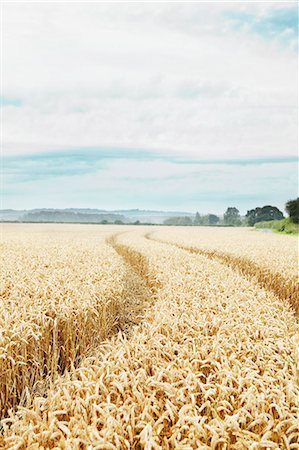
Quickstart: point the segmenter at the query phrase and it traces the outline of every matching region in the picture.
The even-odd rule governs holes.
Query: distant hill
[[[70,208],[62,209],[40,208],[42,209],[22,210],[14,210],[12,209],[0,210],[0,221],[3,222],[7,221],[28,222],[53,222],[76,223],[100,223],[105,220],[109,223],[113,223],[116,221],[121,221],[125,223],[133,223],[137,221],[143,223],[162,224],[167,218],[174,217],[179,217],[186,216],[194,218],[194,214],[189,212],[166,211],[133,209],[127,210],[117,210],[109,211],[101,209],[89,208]]]
[[[28,212],[22,216],[19,220],[23,222],[52,222],[75,223],[101,223],[105,222],[109,223],[113,223],[116,221],[121,221],[125,223],[126,219],[123,215],[117,214],[110,214],[105,213],[101,214],[91,213],[86,213],[67,211],[60,210],[54,211],[45,211],[38,211]]]
[[[0,210],[0,221],[16,221],[26,213],[26,211],[24,210],[2,209],[4,210]]]

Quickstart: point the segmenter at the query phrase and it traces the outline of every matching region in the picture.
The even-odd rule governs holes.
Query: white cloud
[[[297,55],[288,47],[282,47],[277,42],[244,32],[240,33],[230,27],[230,22],[223,14],[228,11],[245,11],[261,15],[278,6],[261,4],[165,4],[45,3],[4,4],[4,61],[3,80],[5,97],[20,98],[22,106],[6,106],[4,112],[4,143],[6,151],[20,153],[48,149],[91,146],[112,146],[145,148],[193,154],[199,157],[226,156],[231,153],[235,156],[293,154],[296,150],[297,128],[296,117]]]
[[[297,68],[296,37],[292,23],[293,2],[151,3],[80,3],[62,2],[12,3],[4,2],[3,56],[3,92],[5,99],[3,119],[4,155],[44,153],[44,158],[12,158],[4,178],[4,207],[74,207],[78,206],[110,208],[159,208],[221,213],[229,205],[239,207],[242,212],[258,205],[273,203],[282,208],[287,198],[297,195],[297,171],[294,163],[259,164],[203,165],[193,161],[202,160],[263,158],[297,154]],[[91,148],[102,148],[99,152],[97,160]],[[75,149],[81,149],[82,158],[76,156]],[[125,149],[139,149],[141,158],[136,153]],[[193,160],[184,165],[183,158]],[[109,147],[115,147],[106,158]]]

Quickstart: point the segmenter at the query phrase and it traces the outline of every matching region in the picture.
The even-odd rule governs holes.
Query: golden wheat
[[[62,372],[73,364],[93,346],[105,338],[116,325],[120,325],[124,319],[124,280],[127,271],[122,261],[105,241],[107,233],[103,228],[100,232],[92,228],[82,228],[79,233],[73,228],[67,226],[59,228],[59,234],[56,227],[28,225],[16,232],[16,226],[6,227],[1,251],[0,356],[0,419],[9,408],[16,405],[34,390],[42,389],[44,380],[51,378],[58,372]]]
[[[153,237],[160,238],[176,244],[184,244],[190,247],[194,247],[202,249],[218,251],[240,257],[245,257],[260,266],[284,275],[289,278],[298,276],[298,239],[294,236],[280,235],[276,233],[265,233],[249,228],[238,228],[230,227],[226,228],[216,227],[161,227],[157,229],[151,229]]]
[[[157,232],[146,233],[146,237],[161,242],[166,242],[188,251],[216,259],[225,264],[254,279],[263,287],[274,292],[277,296],[290,302],[296,313],[299,314],[298,255],[298,240],[294,237],[259,233],[250,229],[219,228],[203,227],[197,228],[176,227],[176,231],[170,227],[165,227]]]
[[[150,300],[143,322],[132,329],[129,335],[121,333],[98,347],[93,356],[82,361],[79,369],[68,371],[57,380],[44,397],[35,397],[31,403],[3,421],[2,447],[6,449],[169,449],[253,449],[299,449],[299,385],[298,324],[289,304],[218,261],[165,244],[147,240],[143,236],[149,229],[135,228],[108,241],[136,275],[140,283],[144,280]]]

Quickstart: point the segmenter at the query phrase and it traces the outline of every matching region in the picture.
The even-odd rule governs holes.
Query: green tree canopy
[[[239,226],[241,225],[241,220],[239,210],[235,207],[228,207],[225,213],[224,214],[224,222],[226,225]]]
[[[299,223],[299,196],[298,198],[293,200],[289,200],[286,204],[286,210],[288,213],[290,218],[293,223]]]
[[[213,214],[208,214],[208,224],[210,225],[214,225],[218,223],[220,219],[219,218],[219,217]]]
[[[217,215],[213,214],[209,214],[201,216],[197,211],[193,223],[195,225],[214,225],[219,223],[220,222],[220,218]]]
[[[192,225],[192,219],[188,216],[174,216],[164,220],[163,224],[164,223],[166,225]]]
[[[247,211],[247,212],[246,216],[248,225],[252,226],[256,223],[258,222],[276,220],[280,220],[284,218],[283,214],[277,207],[269,205],[268,205],[261,207],[257,207],[254,209]]]
[[[196,212],[196,214],[194,220],[194,224],[197,225],[201,224],[201,217],[199,213],[200,212]]]

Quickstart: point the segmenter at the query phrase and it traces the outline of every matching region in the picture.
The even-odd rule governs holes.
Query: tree
[[[197,211],[195,217],[194,221],[194,225],[200,225],[201,223],[201,218],[199,213]]]
[[[197,211],[195,215],[194,222],[192,222],[196,225],[199,225],[200,223],[200,215]]]
[[[224,214],[224,224],[229,225],[236,226],[240,226],[241,224],[241,220],[239,210],[235,207],[228,207],[225,213]]]
[[[209,214],[208,217],[208,224],[210,225],[214,225],[218,223],[220,219],[219,218],[219,217],[213,214]]]
[[[187,216],[183,216],[185,217],[182,217],[180,223],[181,221],[181,225],[192,225],[192,221],[191,217]]]
[[[284,218],[283,214],[277,207],[269,205],[267,205],[263,207],[257,207],[254,209],[247,211],[246,216],[248,225],[252,226],[256,223],[258,222],[276,220],[280,220]]]
[[[285,208],[289,215],[291,221],[294,223],[298,224],[299,222],[299,196],[298,198],[293,200],[289,200],[286,204]]]
[[[164,220],[163,224],[164,223],[166,225],[181,225],[183,226],[188,225],[192,225],[192,219],[188,216],[174,216]]]

